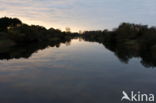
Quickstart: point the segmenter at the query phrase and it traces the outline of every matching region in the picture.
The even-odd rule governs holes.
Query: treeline
[[[114,52],[117,57],[123,62],[128,63],[129,60],[134,57],[138,57],[141,58],[141,63],[145,66],[147,67],[156,66],[156,27],[149,27],[146,25],[142,25],[126,23],[122,23],[119,27],[111,31],[107,30],[99,31],[86,31],[82,33],[71,33],[69,28],[67,32],[63,32],[60,30],[52,28],[48,29],[42,26],[34,25],[29,25],[22,23],[22,21],[16,18],[12,18],[4,17],[0,19],[0,59],[5,59],[5,58],[9,59],[13,58],[28,57],[34,52],[40,49],[43,49],[49,46],[55,46],[60,47],[58,46],[62,43],[68,43],[74,38],[78,38],[76,37],[82,38],[87,41],[102,43],[105,47]]]
[[[32,54],[33,53],[41,49],[44,49],[48,47],[48,46],[53,47],[59,47],[61,43],[65,43],[69,44],[72,39],[78,37],[78,33],[64,32],[60,30],[52,28],[48,29],[45,28],[45,27],[37,25],[29,25],[22,23],[22,21],[16,18],[12,18],[4,17],[2,18],[0,18],[0,59],[4,59],[23,58],[27,58],[31,56]]]
[[[10,45],[17,44],[15,45],[22,44],[35,43],[44,41],[48,42],[53,42],[64,41],[69,40],[77,36],[79,34],[67,32],[63,32],[60,30],[52,28],[48,29],[44,28],[46,27],[35,25],[30,25],[30,26],[21,22],[19,19],[15,18],[2,17],[4,18],[0,18],[0,47],[3,44]]]
[[[147,67],[150,66],[156,66],[156,27],[149,27],[146,25],[142,25],[126,23],[122,23],[120,26],[112,31],[105,30],[103,31],[87,31],[83,33],[82,37],[87,41],[102,43],[105,47],[114,52],[117,57],[122,61],[126,63],[128,63],[129,59],[133,58],[134,57],[140,57],[141,59],[141,63]]]

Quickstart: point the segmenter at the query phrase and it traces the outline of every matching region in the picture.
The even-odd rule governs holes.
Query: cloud
[[[80,29],[84,30],[85,29],[97,29],[112,28],[118,25],[119,25],[119,23],[127,21],[127,22],[142,23],[150,25],[156,25],[155,16],[156,18],[156,1],[154,0],[123,0],[95,0],[97,1],[89,0],[37,0],[9,0],[11,1],[5,0],[0,0],[0,16],[5,16],[18,17],[21,19],[25,22],[31,24],[39,24],[48,27],[54,27],[63,29],[66,27],[71,27],[73,31],[74,30],[78,31]]]

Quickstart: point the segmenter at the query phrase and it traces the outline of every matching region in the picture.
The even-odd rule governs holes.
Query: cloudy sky
[[[111,29],[118,26],[120,23],[125,22],[147,24],[151,26],[156,26],[156,0],[0,0],[0,17],[6,16],[13,17],[17,17],[21,19],[24,23],[40,25],[44,26],[48,28],[51,27],[58,28],[62,30],[66,27],[70,27],[73,31],[86,30],[97,30],[101,29],[102,30],[106,28],[107,29]]]

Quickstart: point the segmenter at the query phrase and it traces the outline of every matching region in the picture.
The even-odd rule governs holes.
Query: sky
[[[16,17],[22,20],[24,23],[44,26],[47,28],[53,27],[58,29],[65,30],[66,27],[70,27],[71,31],[88,30],[101,30],[108,29],[110,30],[116,27],[123,22],[127,22],[141,24],[146,24],[152,26],[156,26],[156,0],[0,0],[0,17],[8,16],[9,17]]]

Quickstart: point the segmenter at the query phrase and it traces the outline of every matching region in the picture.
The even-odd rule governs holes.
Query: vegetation
[[[134,57],[139,57],[142,59],[141,62],[143,65],[147,67],[152,66],[156,66],[156,28],[154,27],[149,27],[146,25],[131,24],[127,23],[122,23],[120,26],[112,31],[105,30],[103,31],[87,31],[83,33],[82,37],[86,40],[88,41],[102,43],[105,47],[114,52],[117,57],[122,61],[126,63],[128,63],[129,59],[133,58]]]
[[[36,25],[32,25],[30,26],[26,24],[23,24],[19,19],[15,18],[9,18],[5,17],[0,19],[0,41],[8,40],[13,42],[10,44],[15,44],[17,45],[22,44],[26,44],[30,43],[47,41],[52,42],[56,42],[60,41],[69,40],[75,37],[76,37],[77,34],[72,33],[68,32],[61,32],[61,31],[57,29],[51,28],[47,30],[47,29],[41,26]]]
[[[52,28],[48,29],[44,27],[36,25],[29,25],[22,23],[19,19],[15,18],[12,18],[4,17],[0,19],[0,59],[8,59],[24,57],[26,58],[30,56],[31,54],[39,49],[43,49],[49,46],[54,46],[58,47],[62,43],[69,43],[71,39],[78,37],[91,42],[97,42],[103,44],[105,47],[114,52],[117,57],[123,62],[128,63],[129,59],[134,58],[132,57],[137,57],[141,58],[141,62],[144,66],[148,67],[152,66],[156,66],[156,27],[149,27],[146,25],[142,25],[126,23],[122,23],[119,27],[111,31],[107,30],[99,31],[88,31],[77,33],[72,33],[69,28],[70,27],[66,28],[66,32],[63,32],[57,29]]]
[[[22,23],[19,19],[15,18],[11,19],[13,18],[4,17],[0,19],[0,31],[8,31],[6,30],[10,27],[16,27],[21,25]]]
[[[21,22],[19,19],[15,18],[2,17],[4,18],[0,18],[0,59],[8,59],[19,58],[23,57],[26,58],[30,57],[32,53],[36,52],[37,50],[46,48],[46,47],[50,46],[55,47],[53,46],[60,47],[58,46],[62,43],[69,43],[71,39],[76,38],[78,35],[78,33],[63,32],[60,30],[52,28],[48,29],[47,29],[44,27],[36,25],[30,25],[30,26]]]

